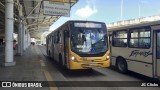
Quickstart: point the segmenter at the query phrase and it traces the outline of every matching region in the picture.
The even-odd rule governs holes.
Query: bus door
[[[52,38],[51,51],[51,56],[54,60],[54,36],[50,37]]]
[[[69,54],[69,45],[68,47],[69,43],[69,38],[68,40],[69,35],[69,31],[65,30],[63,33],[64,39],[63,38],[64,42],[63,40],[64,44],[64,64],[67,65],[67,62]]]
[[[156,74],[159,78],[160,76],[160,31],[157,31],[156,34],[156,41],[155,39],[156,43]]]

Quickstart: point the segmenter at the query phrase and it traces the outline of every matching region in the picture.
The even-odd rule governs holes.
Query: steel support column
[[[15,61],[14,63],[13,50],[13,33],[14,29],[13,31],[14,27],[14,16],[13,18],[14,12],[14,4],[13,0],[5,0],[5,59],[4,66],[13,66],[17,63]]]
[[[22,15],[23,17],[22,9],[22,5],[19,5],[19,19],[18,17],[19,23],[18,36],[18,50],[17,55],[18,55],[22,56],[23,54],[23,23],[21,19]]]
[[[30,35],[29,34],[30,34],[28,30],[28,38],[27,37],[28,43],[27,41],[28,44],[28,48],[30,45]]]
[[[19,23],[18,36],[18,50],[17,55],[23,56],[22,55],[22,23],[20,19],[19,18]]]
[[[27,44],[26,48],[28,48],[29,44],[28,46],[29,38],[28,40],[29,36],[28,33],[29,35],[28,30],[26,30],[27,34],[26,35],[26,46]]]
[[[24,44],[23,49],[25,51],[27,46],[26,43],[27,45],[27,40],[26,36],[27,38],[26,29],[26,25],[27,24],[23,23],[23,37],[24,35],[23,40],[23,46]]]
[[[25,38],[25,36],[24,32],[25,34],[25,29],[24,22],[22,22],[22,53],[24,50],[25,45],[24,47],[25,43],[24,45]]]

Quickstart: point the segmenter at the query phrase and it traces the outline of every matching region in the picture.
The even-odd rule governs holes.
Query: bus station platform
[[[15,66],[5,67],[1,66],[0,75],[0,80],[3,81],[13,81],[11,80],[19,81],[24,80],[22,81],[31,80],[29,81],[34,80],[43,80],[41,81],[45,80],[45,79],[42,72],[40,63],[41,61],[39,60],[42,60],[40,56],[37,55],[37,51],[35,47],[34,46],[30,46],[25,52],[26,53],[22,56],[15,56],[14,59],[16,61],[16,65]],[[1,54],[1,62],[2,62],[4,58],[3,54]]]
[[[16,65],[15,66],[11,66],[7,67],[1,66],[0,69],[0,81],[43,81],[52,80],[48,73],[48,68],[47,68],[50,65],[46,65],[47,67],[46,66],[45,68],[46,59],[45,58],[47,57],[44,57],[45,51],[43,50],[38,49],[38,47],[44,48],[45,50],[45,46],[41,46],[31,45],[25,50],[27,51],[25,51],[23,56],[16,56],[15,54],[14,59],[16,63]],[[7,88],[9,89],[3,88],[1,86],[0,90],[46,90],[50,89],[46,87],[44,88],[22,88],[24,89],[20,88]],[[4,51],[3,53],[1,49],[0,57],[0,62],[2,63],[4,60]],[[1,47],[2,50],[3,48]],[[54,90],[56,90],[55,88]]]

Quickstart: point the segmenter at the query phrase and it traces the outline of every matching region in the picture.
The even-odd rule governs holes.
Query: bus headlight
[[[110,54],[108,54],[106,58],[106,60],[109,60],[110,58]]]
[[[107,56],[107,61],[110,57],[111,56]]]
[[[73,56],[70,58],[73,60],[75,60],[75,57]]]
[[[71,60],[75,62],[77,61],[75,57],[73,56],[71,56]]]

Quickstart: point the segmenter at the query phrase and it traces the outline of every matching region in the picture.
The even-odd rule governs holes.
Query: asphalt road
[[[136,73],[130,71],[126,74],[123,74],[116,71],[113,67],[109,68],[97,68],[90,70],[75,70],[73,71],[62,68],[52,59],[48,58],[46,52],[46,48],[43,46],[38,45],[34,47],[37,49],[37,50],[41,58],[43,58],[43,63],[46,65],[44,65],[47,69],[53,81],[61,81],[66,83],[66,82],[70,84],[70,87],[57,87],[57,89],[62,90],[99,90],[160,90],[160,88],[158,87],[128,87],[127,84],[122,87],[123,86],[117,86],[127,82],[128,84],[133,83],[131,84],[135,83],[136,84],[140,82],[138,81],[143,81],[145,82],[149,80],[155,81],[153,79]],[[102,87],[101,88],[98,82],[103,83]],[[109,87],[109,83],[111,86],[113,87]],[[78,81],[83,81],[81,82],[76,82]],[[77,86],[78,84],[76,83],[79,83],[79,86]],[[86,85],[81,85],[81,84],[85,84]],[[71,81],[73,82],[68,82]],[[92,82],[87,82],[90,81]],[[115,82],[110,82],[113,81]],[[106,82],[107,81],[109,82]]]

